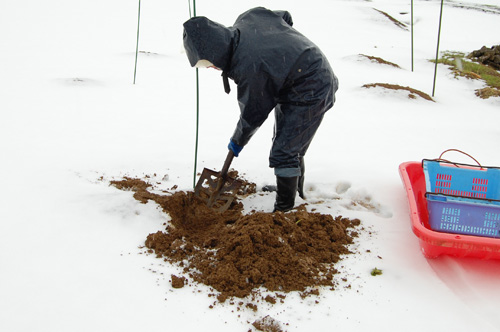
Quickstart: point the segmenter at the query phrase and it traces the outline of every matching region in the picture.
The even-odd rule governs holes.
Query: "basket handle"
[[[444,151],[440,154],[440,156],[435,160],[440,161],[442,161],[447,162],[453,164],[457,167],[460,167],[455,163],[445,159],[442,159],[442,156],[447,152],[448,152],[452,151],[461,153],[469,157],[475,161],[482,170],[483,168],[483,166],[473,157],[469,154],[457,149],[448,149]]]

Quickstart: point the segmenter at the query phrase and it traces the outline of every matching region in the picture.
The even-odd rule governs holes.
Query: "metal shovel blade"
[[[229,176],[222,177],[220,172],[218,172],[205,168],[204,168],[195,188],[195,195],[199,197],[210,207],[222,213],[228,209],[234,200],[238,190],[243,183],[239,180],[233,178]]]

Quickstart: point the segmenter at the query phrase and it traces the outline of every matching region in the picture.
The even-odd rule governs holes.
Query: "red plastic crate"
[[[399,172],[405,188],[408,200],[410,211],[411,226],[414,233],[419,239],[419,242],[423,255],[429,258],[433,258],[443,255],[448,255],[458,257],[472,257],[484,259],[500,259],[500,239],[470,235],[453,234],[434,231],[430,228],[427,201],[425,196],[426,190],[426,182],[421,162],[404,162],[399,167]]]

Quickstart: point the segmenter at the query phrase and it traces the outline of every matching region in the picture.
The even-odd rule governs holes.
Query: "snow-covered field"
[[[328,57],[341,83],[335,106],[327,115],[306,157],[308,202],[320,212],[361,219],[364,230],[352,248],[357,254],[346,257],[339,265],[341,281],[336,291],[323,291],[318,298],[289,294],[283,304],[259,304],[259,311],[238,310],[228,303],[209,308],[213,301],[206,287],[193,285],[173,290],[169,275],[181,272],[139,249],[148,234],[164,228],[167,217],[152,203],[144,205],[134,200],[131,193],[108,186],[108,181],[126,175],[138,177],[149,175],[169,188],[177,184],[180,190],[192,190],[196,123],[195,70],[190,67],[182,48],[182,23],[190,17],[188,1],[142,0],[137,84],[133,83],[138,1],[98,0],[1,1],[0,6],[0,175],[0,331],[136,331],[141,330],[248,331],[255,320],[270,314],[288,331],[500,331],[497,317],[500,304],[500,262],[444,257],[432,260],[425,259],[411,230],[405,193],[398,172],[399,163],[436,157],[450,147],[470,153],[484,165],[500,165],[499,143],[500,99],[481,100],[473,94],[482,82],[454,78],[447,68],[439,65],[434,102],[408,98],[406,93],[360,87],[371,82],[398,84],[432,94],[434,66],[429,60],[435,58],[440,0],[414,0],[414,71],[411,70],[410,0],[386,0],[238,1],[220,0],[196,2],[196,13],[230,26],[241,12],[258,5],[291,11],[295,28],[317,43]],[[200,121],[198,167],[220,168],[239,113],[235,93],[225,95],[219,73],[200,69]],[[500,12],[497,0],[445,1],[440,50],[467,52],[499,44]],[[273,171],[266,166],[274,121],[270,118],[233,163],[233,167],[259,186],[274,181]],[[273,196],[248,198],[246,207],[271,212]],[[379,57],[399,65],[400,69],[372,62],[359,54]],[[398,27],[375,8],[408,25],[407,30]],[[451,153],[449,158],[471,164],[468,158]],[[380,277],[369,275],[374,266],[384,271]],[[351,202],[360,202],[373,208],[353,207]]]

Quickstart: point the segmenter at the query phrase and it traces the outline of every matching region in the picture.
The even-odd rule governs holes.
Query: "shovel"
[[[229,150],[225,161],[221,171],[219,172],[204,168],[202,173],[195,187],[195,195],[199,197],[204,201],[205,201],[208,207],[213,208],[221,213],[227,210],[234,200],[238,190],[243,183],[241,181],[228,176],[228,169],[234,157],[233,151]]]

